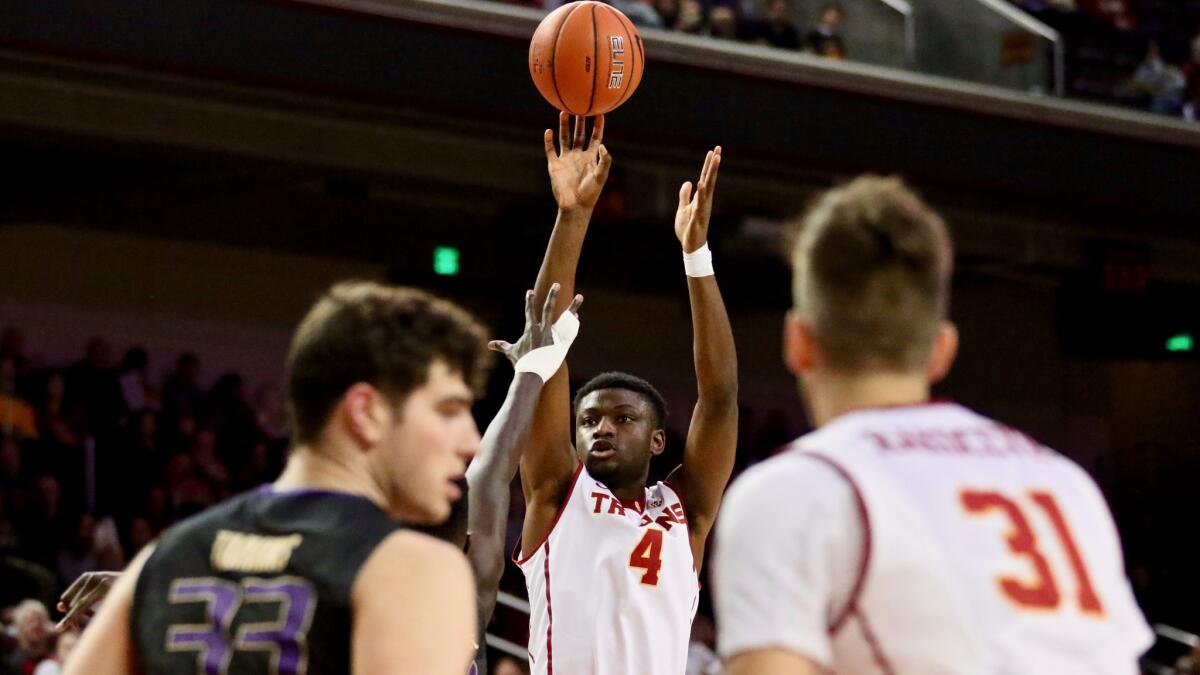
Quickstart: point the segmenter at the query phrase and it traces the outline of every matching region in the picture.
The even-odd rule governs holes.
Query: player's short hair
[[[427,380],[430,364],[440,358],[477,392],[481,390],[490,362],[485,330],[465,309],[420,290],[362,281],[338,282],[320,298],[297,327],[287,358],[287,390],[290,416],[296,443],[307,443],[317,438],[340,399],[350,387],[359,382],[369,383],[399,402]]]
[[[817,343],[830,366],[846,372],[877,370],[908,372],[922,368],[929,359],[935,334],[947,314],[953,249],[944,221],[897,177],[864,176],[822,194],[802,218],[792,253],[794,307],[810,321]]]
[[[602,373],[592,378],[579,388],[574,398],[573,407],[577,410],[582,400],[592,392],[603,389],[624,389],[640,394],[651,404],[655,415],[654,428],[663,428],[668,414],[666,402],[661,393],[647,381],[631,374],[616,371]]]

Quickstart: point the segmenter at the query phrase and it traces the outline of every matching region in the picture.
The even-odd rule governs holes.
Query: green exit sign
[[[446,246],[438,246],[434,248],[433,257],[433,269],[435,274],[443,276],[454,276],[458,275],[460,268],[460,254],[457,248]]]
[[[1194,348],[1194,339],[1192,335],[1188,333],[1182,333],[1168,338],[1166,342],[1166,350],[1170,352],[1191,352]]]

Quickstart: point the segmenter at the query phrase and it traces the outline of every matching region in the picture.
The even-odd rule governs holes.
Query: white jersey
[[[697,608],[699,585],[692,554],[685,511],[676,492],[661,482],[645,490],[645,499],[639,503],[622,503],[581,465],[549,534],[525,559],[517,561],[525,576],[531,608],[529,650],[531,668],[534,675],[682,675],[685,671],[691,623]]]
[[[1134,675],[1138,658],[1153,641],[1125,575],[1119,539],[1103,497],[1089,476],[1075,464],[1018,432],[952,403],[854,411],[797,440],[787,451],[747,471],[729,490],[718,525],[714,569],[720,652],[725,658],[748,650],[776,648],[794,651],[837,673]]]

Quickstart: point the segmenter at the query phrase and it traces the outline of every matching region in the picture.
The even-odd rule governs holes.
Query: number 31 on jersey
[[[1008,576],[998,576],[997,581],[1000,593],[1018,606],[1042,610],[1055,610],[1060,608],[1061,597],[1058,585],[1026,515],[1030,510],[1039,511],[1051,524],[1059,543],[1069,562],[1077,587],[1076,601],[1079,610],[1086,615],[1103,616],[1103,608],[1071,531],[1054,497],[1046,491],[1029,491],[1027,496],[1036,509],[1023,509],[1015,500],[996,491],[966,490],[959,493],[960,505],[970,514],[976,516],[1003,516],[1010,526],[1004,538],[1009,551],[1015,556],[1028,562],[1035,574],[1035,580],[1023,580]]]

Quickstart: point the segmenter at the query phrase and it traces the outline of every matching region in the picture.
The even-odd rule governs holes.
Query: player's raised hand
[[[689,181],[684,183],[681,187],[678,207],[675,220],[675,232],[685,253],[692,253],[706,243],[713,196],[717,180],[722,148],[718,146],[707,153],[698,182],[693,193],[693,184]]]
[[[556,151],[553,132],[549,128],[544,133],[544,143],[552,189],[559,208],[564,211],[594,208],[607,179],[612,159],[603,144],[604,115],[596,116],[590,138],[586,135],[586,118],[575,116],[574,121],[574,132],[571,128],[571,116],[562,111],[559,117],[559,146]]]
[[[103,600],[119,576],[119,572],[87,572],[74,581],[61,597],[57,607],[59,611],[65,612],[65,616],[56,626],[56,631],[63,631],[73,627],[78,627],[82,619],[90,616],[92,608]]]
[[[488,344],[489,349],[502,353],[514,364],[523,356],[534,349],[554,344],[552,329],[557,318],[551,316],[560,287],[556,282],[550,288],[539,317],[535,312],[533,305],[534,294],[532,290],[527,291],[525,299],[525,313],[526,319],[524,332],[515,344],[495,339]],[[583,295],[576,295],[567,310],[576,315],[583,301]]]

